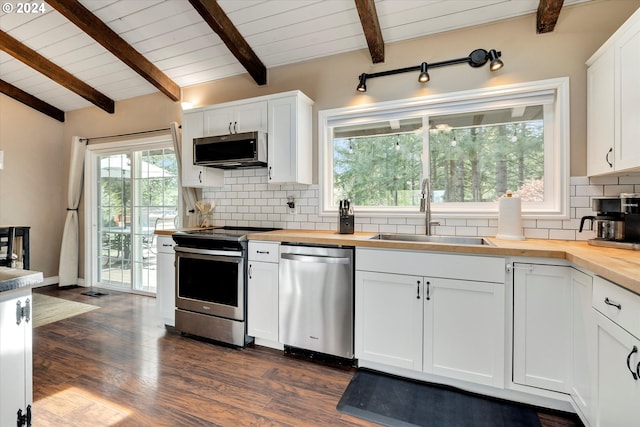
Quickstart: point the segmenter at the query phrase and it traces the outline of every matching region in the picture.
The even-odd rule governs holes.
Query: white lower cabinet
[[[266,346],[279,348],[278,309],[278,281],[278,266],[279,243],[254,241],[250,241],[248,247],[249,254],[247,294],[247,334],[256,338],[256,343]]]
[[[591,425],[595,414],[594,407],[594,400],[595,382],[593,376],[596,364],[595,334],[592,304],[592,287],[593,277],[578,270],[572,269],[571,274],[571,347],[570,382],[570,394],[575,408],[587,426]]]
[[[32,401],[32,339],[31,288],[23,288],[17,290],[1,292],[0,297],[0,426],[27,425],[26,418],[31,411]],[[18,422],[19,412],[23,417],[24,423]]]
[[[171,236],[161,235],[156,235],[157,259],[156,271],[157,277],[157,287],[156,302],[163,321],[165,325],[175,326],[175,254],[174,247],[175,243]]]
[[[413,370],[422,370],[422,334],[423,326],[422,277],[363,271],[356,271],[355,350],[357,358]]]
[[[513,322],[513,382],[520,384],[558,392],[569,393],[569,385],[571,328],[571,268],[567,266],[533,264],[514,262],[512,266],[513,270],[513,293],[514,297],[513,308],[514,317]]]
[[[504,383],[504,284],[428,277],[423,279],[425,288],[423,292],[424,310],[424,338],[423,371],[425,372],[491,386],[502,387]]]
[[[422,253],[418,252],[357,249],[355,328],[355,346],[357,359],[498,387],[504,387],[504,260],[500,258]],[[424,275],[398,274],[402,271],[417,273],[422,271]],[[496,278],[496,282],[484,282],[485,277]],[[428,272],[450,277],[426,276]],[[473,275],[476,280],[455,277]]]
[[[596,321],[596,352],[597,358],[596,379],[596,416],[594,425],[598,427],[624,427],[640,425],[640,413],[638,406],[640,399],[640,333],[640,297],[596,275],[593,282],[593,311]]]
[[[597,332],[597,413],[595,426],[606,427],[627,427],[640,425],[640,412],[637,407],[640,400],[640,380],[637,375],[640,370],[640,356],[638,352],[640,348],[640,341],[620,327],[602,315],[598,315]]]

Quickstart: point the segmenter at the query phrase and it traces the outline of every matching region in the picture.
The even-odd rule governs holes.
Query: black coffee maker
[[[588,241],[588,243],[600,246],[607,246],[637,249],[640,243],[640,193],[622,193],[619,197],[613,198],[594,198],[592,201],[592,210],[597,212],[597,216],[585,216],[581,219],[579,231],[582,232],[586,221],[590,221],[590,229],[595,231],[596,238]]]
[[[640,193],[623,193],[620,195],[621,203],[621,210],[623,211],[625,220],[625,241],[636,243],[640,243]]]

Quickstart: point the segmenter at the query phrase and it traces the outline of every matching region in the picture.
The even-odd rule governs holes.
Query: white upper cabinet
[[[312,184],[312,109],[313,101],[300,91],[292,91],[282,93],[203,107],[183,112],[183,133],[182,174],[183,186],[198,187],[218,187],[223,185],[223,170],[210,167],[201,167],[193,165],[193,138],[257,131],[267,132],[268,183],[289,183]]]
[[[613,151],[614,141],[614,65],[613,50],[607,50],[590,65],[587,71],[587,113],[588,117],[587,124],[587,171],[589,176],[609,173],[614,171],[614,155]]]
[[[587,89],[588,93],[587,118],[588,141],[587,146],[587,174],[590,176],[622,171],[640,170],[640,123],[638,119],[640,111],[640,82],[637,77],[640,72],[640,9],[630,17],[620,28],[587,62],[589,68],[587,74]]]
[[[312,184],[312,108],[313,102],[300,91],[284,94],[284,96],[268,100],[268,177],[269,183],[291,183]]]
[[[189,187],[218,187],[223,185],[224,173],[222,169],[215,169],[208,167],[194,165],[193,160],[193,139],[204,136],[204,113],[200,111],[183,112],[182,129],[182,158],[181,162],[182,170],[181,176],[182,180],[182,186]]]
[[[615,45],[615,68],[616,75],[614,80],[615,86],[614,94],[617,95],[615,109],[616,129],[619,133],[615,139],[615,161],[614,165],[616,170],[622,170],[635,169],[640,167],[640,113],[640,15],[637,13],[632,16],[633,24],[625,30]]]
[[[205,127],[206,135],[208,136],[257,131],[267,131],[267,101],[258,101],[256,102],[249,102],[237,105],[217,108],[213,107],[209,110],[205,112]]]

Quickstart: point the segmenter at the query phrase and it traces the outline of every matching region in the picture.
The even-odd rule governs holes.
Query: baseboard
[[[33,288],[37,288],[46,286],[55,285],[59,283],[59,276],[50,276],[52,277],[48,277],[44,278],[43,282],[39,283],[31,287]],[[85,286],[84,279],[80,278],[79,277],[77,285],[80,286]]]

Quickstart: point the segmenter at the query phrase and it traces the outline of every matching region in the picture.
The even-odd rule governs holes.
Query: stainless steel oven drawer
[[[236,321],[224,318],[177,309],[175,310],[175,327],[178,332],[186,333],[201,337],[218,341],[240,347],[244,347],[247,343],[247,337],[245,331],[245,322]]]

